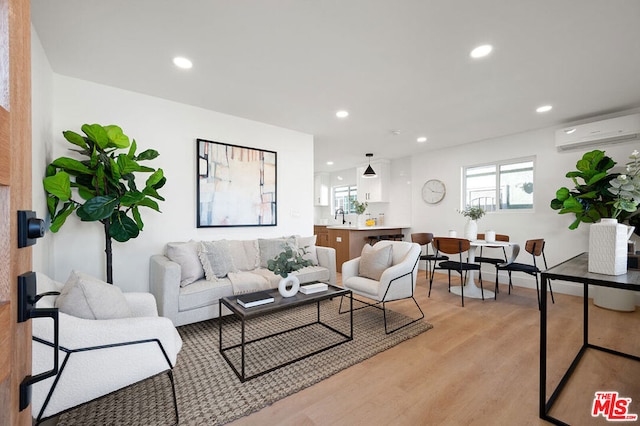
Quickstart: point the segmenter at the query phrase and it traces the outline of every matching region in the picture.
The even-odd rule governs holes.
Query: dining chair
[[[474,260],[477,263],[482,267],[482,263],[486,263],[494,265],[494,266],[499,263],[504,263],[508,261],[506,250],[505,246],[480,246],[479,256],[476,256]],[[503,255],[502,257],[489,257],[483,256],[483,248],[492,248],[490,249],[498,248],[502,249]],[[509,242],[510,240],[509,236],[504,234],[496,234],[494,240],[504,242]],[[477,236],[477,240],[484,240],[486,235],[480,232]],[[479,280],[482,281],[482,269],[479,269]]]
[[[470,247],[470,241],[462,238],[440,237],[434,237],[433,242],[435,250],[435,257],[439,256],[443,253],[450,255],[459,255],[459,261],[447,260],[434,264],[434,271],[437,269],[448,270],[449,292],[451,285],[451,270],[455,271],[459,273],[461,278],[461,291],[462,305],[464,308],[464,288],[467,271],[480,270],[480,265],[475,263],[469,263],[469,258],[467,254],[466,260],[463,260],[463,254],[469,251]],[[434,274],[432,272],[429,284],[429,289],[428,298],[430,296]],[[484,291],[482,281],[480,281],[482,296],[482,300],[484,300]]]
[[[425,275],[427,280],[429,279],[431,274],[432,269],[431,267],[432,263],[443,260],[449,260],[448,256],[443,255],[437,256],[434,254],[430,254],[429,247],[432,243],[434,237],[432,233],[411,233],[411,239],[413,243],[418,243],[421,247],[425,246],[424,254],[421,254],[420,259],[426,261],[427,269]]]
[[[506,263],[499,263],[495,265],[496,269],[496,273],[495,292],[498,293],[498,283],[499,271],[507,271],[509,278],[509,295],[513,286],[512,281],[512,272],[522,272],[534,276],[536,281],[536,286],[538,301],[538,307],[540,308],[540,300],[539,277],[541,270],[537,264],[537,258],[541,257],[544,264],[544,270],[548,269],[546,258],[544,252],[545,243],[544,239],[531,239],[526,241],[525,246],[525,251],[532,255],[532,264],[514,262],[519,252],[519,246],[515,246],[511,257]],[[549,287],[552,303],[555,303],[552,288],[549,280]]]

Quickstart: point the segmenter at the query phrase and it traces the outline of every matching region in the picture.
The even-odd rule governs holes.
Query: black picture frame
[[[277,226],[277,152],[202,139],[197,139],[197,176],[197,228],[224,227]]]

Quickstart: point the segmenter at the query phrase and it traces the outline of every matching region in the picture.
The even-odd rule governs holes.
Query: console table
[[[557,398],[568,381],[587,349],[598,350],[637,361],[640,361],[640,357],[589,343],[588,328],[588,285],[618,288],[633,291],[640,291],[640,271],[629,271],[625,274],[616,276],[591,273],[588,272],[588,253],[583,253],[544,271],[541,275],[542,279],[541,294],[540,349],[540,374],[539,417],[552,423],[560,425],[568,424],[553,417],[548,414]],[[573,282],[582,283],[584,287],[583,344],[566,372],[547,402],[546,397],[546,376],[547,370],[546,366],[547,344],[547,285],[549,279],[555,279]]]

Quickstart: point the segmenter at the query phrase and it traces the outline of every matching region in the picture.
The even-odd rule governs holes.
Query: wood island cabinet
[[[402,233],[402,228],[368,229],[337,229],[329,227],[328,232],[329,247],[333,247],[336,251],[336,264],[337,272],[341,272],[342,264],[349,260],[360,256],[363,247],[368,241],[368,236],[375,236],[393,234],[398,234]]]
[[[326,226],[324,226],[314,225],[314,235],[316,235],[317,236],[316,243],[317,246],[330,247],[329,242],[329,236],[328,231]]]

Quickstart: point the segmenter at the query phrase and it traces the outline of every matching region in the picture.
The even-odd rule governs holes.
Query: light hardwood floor
[[[233,426],[256,425],[548,425],[538,418],[539,384],[539,315],[535,291],[516,287],[509,296],[506,286],[501,286],[497,301],[465,299],[465,308],[460,306],[460,297],[447,292],[446,275],[438,275],[429,299],[424,271],[420,271],[416,297],[433,329],[244,418],[232,422]],[[640,363],[590,350],[555,405],[551,414],[573,425],[611,424],[601,417],[592,419],[590,412],[595,390],[619,391],[620,396],[632,398],[631,413],[640,414]],[[578,350],[582,337],[582,298],[556,293],[556,303],[549,308],[548,394],[552,391]],[[621,313],[590,306],[590,342],[629,353],[640,354],[640,309],[633,313]],[[390,308],[412,315],[410,302],[398,302]]]

